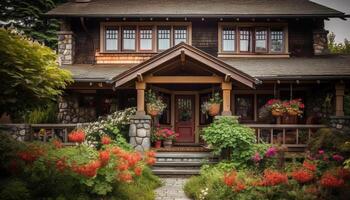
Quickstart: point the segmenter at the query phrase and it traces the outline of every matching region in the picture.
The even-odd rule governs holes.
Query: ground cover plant
[[[1,175],[0,194],[2,199],[114,199],[118,200],[135,199],[154,199],[153,190],[160,185],[159,180],[151,172],[148,166],[154,164],[155,160],[153,152],[147,152],[144,156],[137,152],[119,147],[116,142],[106,135],[101,137],[99,148],[89,145],[85,142],[86,136],[85,132],[81,130],[76,130],[68,135],[69,142],[73,142],[77,145],[67,147],[63,147],[59,140],[53,140],[49,144],[39,143],[20,143],[2,134],[0,151],[1,157]]]

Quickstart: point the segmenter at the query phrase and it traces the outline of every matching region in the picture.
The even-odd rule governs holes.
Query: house
[[[293,123],[311,130],[310,124],[317,124],[321,118],[320,114],[327,94],[330,100],[330,107],[326,109],[337,117],[344,117],[344,93],[348,90],[350,77],[350,56],[340,55],[329,55],[327,47],[327,31],[324,27],[324,21],[330,18],[344,18],[349,17],[343,13],[307,0],[194,0],[190,1],[178,0],[132,0],[128,1],[116,0],[73,0],[55,8],[47,13],[48,17],[61,19],[61,30],[58,34],[61,67],[72,71],[75,82],[68,88],[65,96],[60,99],[60,120],[64,123],[86,122],[113,111],[132,106],[137,107],[137,113],[133,121],[135,125],[130,132],[132,139],[149,137],[150,128],[141,125],[151,119],[145,113],[145,90],[151,89],[157,92],[168,106],[159,118],[159,125],[176,130],[180,134],[178,144],[193,144],[200,143],[200,130],[213,120],[200,112],[200,108],[213,92],[220,92],[223,98],[221,115],[240,115],[240,121],[257,127],[260,136],[264,134],[272,140],[275,136],[273,131],[274,119],[261,119],[258,112],[270,98],[289,99],[301,98],[307,106],[302,118],[292,119]],[[291,133],[298,135],[293,143],[299,144],[299,129]],[[287,125],[283,129],[283,139],[289,134]],[[138,129],[148,134],[138,136]],[[150,145],[148,141],[142,142],[141,146]]]

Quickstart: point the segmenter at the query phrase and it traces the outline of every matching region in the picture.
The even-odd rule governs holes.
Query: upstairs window
[[[252,37],[251,30],[248,28],[241,28],[240,31],[240,51],[243,52],[251,52],[252,50]]]
[[[136,29],[134,28],[124,28],[123,31],[123,50],[128,50],[135,51],[136,49]]]
[[[255,32],[255,52],[267,52],[267,30],[263,28],[257,28]]]
[[[235,36],[236,38],[235,29],[233,28],[227,27],[223,29],[222,34],[222,50],[226,52],[231,52],[235,51]]]
[[[284,36],[283,34],[283,30],[281,29],[271,29],[271,46],[270,51],[274,53],[279,53],[283,52],[283,46],[284,48],[283,40]]]
[[[118,34],[119,30],[118,27],[106,27],[105,36],[106,40],[105,41],[105,45],[106,51],[117,51],[118,49]]]
[[[176,45],[182,42],[187,42],[187,27],[174,27],[174,45]]]
[[[171,43],[170,45],[171,39],[170,41],[171,29],[168,27],[163,27],[159,29],[158,30],[158,50],[165,50],[169,48],[170,48]]]
[[[152,37],[153,33],[152,28],[141,28],[140,31],[140,50],[148,50],[148,51],[153,49],[153,44],[152,44],[153,42]]]

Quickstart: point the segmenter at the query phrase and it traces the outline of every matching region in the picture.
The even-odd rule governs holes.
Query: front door
[[[195,106],[194,104],[195,100],[195,96],[193,95],[176,95],[175,98],[175,130],[178,134],[179,132],[179,137],[177,138],[177,142],[180,143],[194,143],[195,141],[195,132],[194,134],[195,126]]]

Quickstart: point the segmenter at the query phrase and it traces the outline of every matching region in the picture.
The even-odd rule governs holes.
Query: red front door
[[[195,108],[194,103],[195,98],[194,95],[176,95],[175,98],[175,130],[178,134],[179,132],[179,137],[177,138],[177,142],[182,143],[194,143],[195,141],[194,127],[195,125]]]

